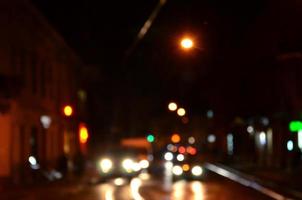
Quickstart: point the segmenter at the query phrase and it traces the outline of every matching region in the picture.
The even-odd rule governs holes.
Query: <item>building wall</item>
[[[28,157],[33,156],[37,157],[42,166],[46,168],[56,166],[58,158],[63,155],[63,138],[64,132],[67,126],[74,127],[72,120],[67,121],[62,114],[62,107],[66,104],[70,104],[75,105],[74,98],[76,92],[75,67],[81,64],[73,52],[59,35],[47,22],[35,8],[31,4],[24,0],[4,0],[0,2],[0,24],[1,28],[0,37],[0,76],[4,78],[0,85],[0,123],[1,136],[0,145],[0,177],[11,177],[16,174],[16,181],[25,175],[22,173],[28,164]],[[43,127],[40,118],[43,114],[50,117],[52,122],[48,129]],[[9,110],[1,110],[2,101],[9,105]]]
[[[10,149],[10,135],[8,134],[2,134],[11,132],[11,128],[10,124],[11,120],[11,116],[10,115],[6,115],[4,116],[0,116],[1,137],[0,144],[0,158],[1,156],[0,163],[0,176],[4,176],[8,174],[10,174],[10,153],[9,155]]]

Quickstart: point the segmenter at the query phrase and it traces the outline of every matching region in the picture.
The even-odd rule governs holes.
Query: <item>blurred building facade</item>
[[[65,155],[68,157],[75,153],[77,146],[77,139],[74,134],[76,129],[75,121],[72,117],[67,119],[63,114],[62,109],[65,104],[75,105],[76,83],[75,69],[80,63],[73,51],[69,48],[61,37],[47,22],[32,4],[24,0],[4,0],[0,2],[0,22],[1,26],[0,39],[0,126],[1,133],[0,148],[0,180],[18,182],[22,180],[30,179],[30,173],[28,169],[31,165],[39,164],[41,168],[49,168],[56,167],[59,159]]]

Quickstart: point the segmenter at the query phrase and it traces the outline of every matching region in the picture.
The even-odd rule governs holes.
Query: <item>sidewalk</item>
[[[218,165],[222,166],[227,169],[244,176],[257,182],[258,183],[286,195],[288,195],[296,199],[302,199],[302,167],[289,170],[287,169],[274,168],[264,167],[260,167],[255,164],[251,163],[241,163],[231,164],[219,163]]]
[[[61,191],[65,190],[66,191],[73,192],[70,190],[78,190],[82,188],[85,183],[84,179],[78,178],[74,178],[72,179],[64,179],[52,182],[35,183],[26,185],[14,185],[2,187],[0,187],[0,199],[23,199],[32,194],[37,194],[42,193],[47,194],[47,192],[56,192],[60,190]]]

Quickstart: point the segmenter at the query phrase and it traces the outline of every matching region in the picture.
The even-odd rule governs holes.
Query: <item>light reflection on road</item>
[[[131,193],[134,200],[144,200],[144,198],[140,195],[139,190],[142,185],[142,183],[141,179],[137,178],[133,178],[135,179],[132,179],[130,183]]]
[[[204,200],[205,194],[205,192],[204,187],[202,183],[198,181],[188,182],[184,180],[180,180],[182,181],[178,181],[173,184],[173,189],[171,194],[170,197],[171,200]]]
[[[193,193],[194,194],[193,197],[194,200],[204,200],[205,192],[204,187],[202,183],[198,181],[195,181],[191,183],[190,186]]]
[[[98,187],[98,193],[100,197],[100,200],[116,200],[114,196],[115,188],[115,186],[111,184],[103,184]]]
[[[185,195],[184,191],[185,193],[186,182],[184,181],[179,181],[175,183],[174,183],[172,192],[171,197],[174,200],[180,200],[184,199]]]
[[[205,200],[228,199],[241,199],[250,200],[259,199],[263,200],[270,199],[260,194],[255,193],[255,191],[249,189],[232,182],[217,178],[219,181],[206,180],[208,181],[197,181],[199,180],[192,181],[184,180],[180,180],[173,182],[169,179],[168,183],[171,184],[171,189],[167,190],[164,188],[167,183],[156,179],[143,180],[138,177],[137,178],[133,178],[130,182],[120,186],[115,185],[114,182],[102,184],[96,187],[98,191],[98,200]],[[92,198],[90,199],[96,200],[96,198]]]

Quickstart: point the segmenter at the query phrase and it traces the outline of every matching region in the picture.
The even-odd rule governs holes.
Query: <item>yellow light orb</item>
[[[81,126],[83,127],[80,127],[79,135],[79,139],[80,143],[84,144],[87,143],[88,137],[89,137],[88,130],[85,126]]]
[[[190,166],[188,164],[184,164],[182,167],[183,171],[189,171],[190,170]]]
[[[181,41],[181,47],[185,49],[191,49],[193,46],[193,41],[189,38],[183,38]]]
[[[65,115],[65,116],[70,117],[72,115],[73,111],[72,107],[68,105],[69,106],[65,106],[63,110],[63,111]]]
[[[186,112],[184,108],[180,108],[177,110],[177,114],[182,117],[183,116],[187,113]]]
[[[172,102],[170,104],[169,102],[168,109],[171,111],[176,111],[178,106],[177,105],[176,103]]]

